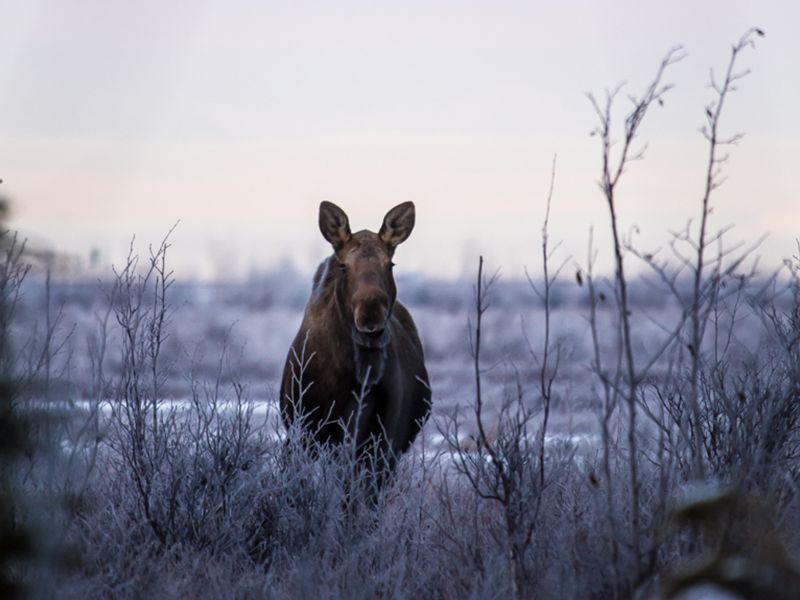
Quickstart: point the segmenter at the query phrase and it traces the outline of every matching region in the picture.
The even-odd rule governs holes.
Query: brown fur
[[[407,238],[414,224],[414,207],[412,203],[401,204],[388,213],[378,234],[366,230],[351,234],[346,214],[333,204],[323,202],[320,207],[320,230],[334,248],[334,254],[321,263],[314,277],[313,289],[298,333],[287,356],[280,393],[282,416],[287,427],[302,413],[304,429],[322,443],[341,443],[348,432],[353,435],[361,454],[378,449],[385,464],[391,469],[397,456],[408,449],[431,411],[431,393],[421,345],[414,322],[405,307],[397,300],[391,260],[395,247]],[[303,355],[308,363],[300,383],[298,377]],[[358,428],[354,420],[360,413]],[[303,394],[300,389],[310,385]],[[358,399],[363,392],[361,407]]]

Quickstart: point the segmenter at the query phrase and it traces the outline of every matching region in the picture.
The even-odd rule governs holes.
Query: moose
[[[320,264],[314,276],[312,290],[299,330],[288,353],[283,373],[280,395],[281,416],[287,429],[296,421],[308,439],[321,444],[340,444],[346,440],[355,444],[358,461],[372,465],[385,475],[391,473],[399,456],[409,448],[430,413],[431,392],[421,344],[414,321],[406,308],[397,300],[392,258],[397,246],[409,237],[415,222],[415,206],[411,201],[400,204],[387,213],[378,234],[367,230],[351,233],[348,217],[343,210],[331,202],[323,201],[319,208],[319,227],[323,236],[332,245],[333,253]]]

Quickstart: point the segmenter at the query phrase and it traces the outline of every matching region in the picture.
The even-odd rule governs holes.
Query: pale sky
[[[648,118],[641,140],[650,143],[645,160],[632,166],[618,198],[624,229],[637,224],[643,247],[656,247],[699,210],[707,145],[698,132],[709,99],[709,67],[724,68],[733,42],[752,25],[767,31],[739,65],[753,70],[730,99],[721,125],[729,133],[746,132],[726,167],[728,180],[715,196],[712,229],[733,224],[732,242],[770,235],[760,250],[763,264],[775,264],[795,251],[794,239],[800,235],[800,66],[800,6],[797,2],[685,1],[442,2],[437,0],[392,2],[216,2],[0,1],[0,194],[13,200],[14,225],[39,244],[84,256],[97,246],[109,261],[119,262],[133,233],[144,242],[155,241],[180,219],[173,241],[173,264],[179,278],[240,275],[290,259],[305,272],[330,252],[316,226],[319,201],[333,200],[348,212],[352,227],[377,230],[387,209],[409,199],[417,205],[417,228],[397,254],[398,269],[446,277],[473,271],[479,252],[512,276],[539,269],[539,234],[553,153],[559,155],[550,235],[563,241],[563,252],[584,260],[589,228],[595,226],[598,249],[609,260],[606,207],[596,185],[601,161],[597,139],[589,136],[596,118],[585,96],[627,80],[632,92],[643,90],[668,48],[681,43],[689,54],[665,76],[676,87]]]

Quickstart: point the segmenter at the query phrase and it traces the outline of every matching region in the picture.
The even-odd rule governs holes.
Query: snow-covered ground
[[[247,385],[248,395],[256,401],[255,416],[274,417],[281,373],[289,345],[298,329],[311,280],[287,273],[273,273],[241,283],[199,283],[176,281],[169,298],[172,306],[161,364],[169,375],[162,388],[166,406],[183,404],[190,396],[193,382],[213,380],[221,371],[223,380],[235,378]],[[398,278],[398,297],[411,311],[422,339],[433,392],[434,417],[444,418],[460,410],[469,433],[469,407],[474,395],[475,379],[468,335],[474,304],[472,282],[431,280],[412,275]],[[524,401],[535,407],[540,398],[538,390],[539,360],[544,342],[544,312],[542,304],[527,281],[501,281],[493,287],[482,330],[482,381],[489,419],[505,397],[518,394],[517,376],[520,382]],[[550,427],[555,435],[587,441],[597,434],[597,411],[590,411],[597,381],[591,370],[593,355],[586,286],[566,277],[552,289],[551,344],[560,344],[560,365],[554,391],[554,410]],[[82,401],[91,396],[91,370],[88,348],[109,308],[103,286],[95,282],[55,282],[51,285],[51,313],[63,312],[57,334],[67,340],[57,363],[63,363],[69,398]],[[681,316],[676,302],[640,280],[631,284],[637,360],[645,361]],[[41,316],[46,300],[42,281],[33,277],[26,283],[16,323],[19,341],[44,327]],[[614,306],[607,300],[598,304],[598,330],[603,360],[613,361],[617,335],[614,328]],[[113,374],[119,363],[120,331],[112,313],[108,321],[107,373]],[[757,343],[757,339],[736,341],[744,346]],[[605,298],[613,298],[613,292],[603,286]]]

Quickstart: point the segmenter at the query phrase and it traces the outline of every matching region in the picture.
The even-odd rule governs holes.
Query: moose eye
[[[345,272],[347,269],[347,267],[345,263],[340,262],[338,265],[340,270],[340,271]]]

